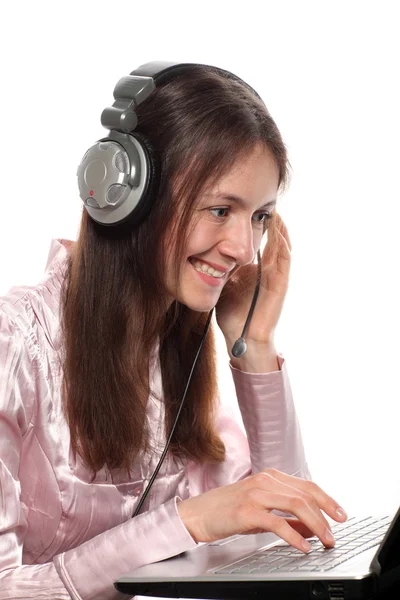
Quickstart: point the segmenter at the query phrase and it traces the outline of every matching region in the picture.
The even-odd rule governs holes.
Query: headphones
[[[100,225],[117,227],[123,225],[136,226],[141,223],[150,211],[157,193],[160,176],[159,158],[148,140],[141,134],[134,131],[138,123],[136,108],[149,97],[156,87],[196,67],[210,67],[202,64],[157,61],[144,64],[120,79],[116,85],[113,93],[115,100],[112,106],[104,109],[101,116],[101,123],[109,132],[108,136],[99,140],[87,150],[77,170],[79,193],[85,207],[91,218]],[[226,77],[244,85],[249,89],[261,100],[256,91],[244,81],[232,73],[223,69],[211,67]]]
[[[131,227],[139,225],[149,213],[157,194],[160,177],[159,158],[146,137],[134,131],[138,123],[135,109],[150,96],[156,87],[196,67],[211,68],[207,65],[192,63],[179,63],[158,61],[146,63],[119,80],[113,92],[115,100],[112,106],[103,110],[101,117],[101,124],[110,131],[108,136],[99,140],[87,150],[77,170],[78,183],[80,196],[89,215],[97,223],[104,226],[121,227],[127,225]],[[258,273],[256,287],[248,316],[240,338],[236,341],[232,349],[233,355],[240,358],[246,351],[245,335],[253,313],[259,290],[261,275],[261,256],[258,252]],[[239,82],[253,92],[258,99],[262,100],[254,89],[233,73],[216,67],[210,67],[227,78]]]

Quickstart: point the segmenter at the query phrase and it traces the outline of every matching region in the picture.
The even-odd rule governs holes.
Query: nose
[[[234,223],[231,223],[226,227],[219,244],[219,252],[230,259],[235,261],[237,265],[242,266],[251,263],[254,258],[256,251],[255,245],[253,225],[251,221],[244,218],[238,220]]]

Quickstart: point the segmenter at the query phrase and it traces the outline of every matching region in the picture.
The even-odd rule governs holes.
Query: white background
[[[42,276],[51,237],[75,239],[79,225],[80,203],[75,176],[77,165],[88,147],[107,132],[100,125],[100,112],[111,103],[115,82],[141,64],[155,59],[209,63],[232,71],[252,85],[263,98],[278,125],[287,144],[293,170],[292,185],[278,206],[290,232],[293,248],[290,288],[277,334],[277,348],[286,358],[313,479],[333,495],[349,513],[392,513],[400,503],[399,436],[399,216],[399,63],[400,49],[395,2],[344,1],[203,2],[94,2],[85,1],[64,3],[42,2],[2,3],[0,50],[2,74],[0,100],[2,135],[1,156],[0,295],[16,284],[35,284]],[[234,394],[223,344],[219,339],[221,376],[224,399],[232,403]]]

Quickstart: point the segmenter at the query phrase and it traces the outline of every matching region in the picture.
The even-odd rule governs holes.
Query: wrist
[[[196,518],[190,510],[191,504],[190,500],[192,500],[191,498],[178,502],[177,507],[178,513],[183,523],[193,540],[197,543],[199,542],[195,531],[196,527],[195,528],[196,522]]]
[[[250,340],[246,342],[247,348],[245,354],[239,358],[235,358],[231,352],[233,344],[227,343],[227,347],[232,366],[236,369],[250,373],[266,373],[278,371],[280,370],[277,352],[273,341],[266,343],[260,343]]]

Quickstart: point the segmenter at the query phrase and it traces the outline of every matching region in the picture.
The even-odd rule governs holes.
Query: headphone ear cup
[[[125,229],[131,229],[139,224],[144,220],[151,210],[159,190],[161,165],[159,156],[146,135],[135,131],[129,134],[140,143],[146,157],[148,166],[148,174],[143,192],[139,203],[131,214],[122,222],[117,226]]]

